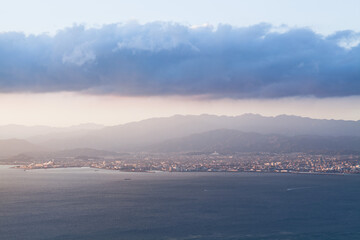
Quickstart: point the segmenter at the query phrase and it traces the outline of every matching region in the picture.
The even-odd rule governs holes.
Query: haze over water
[[[24,171],[0,166],[0,239],[16,240],[39,239],[73,240],[92,239],[214,239],[355,239],[360,237],[360,204],[360,177],[356,175],[318,175],[231,173],[132,173],[84,168],[40,170]]]

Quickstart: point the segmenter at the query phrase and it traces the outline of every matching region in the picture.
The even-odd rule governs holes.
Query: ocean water
[[[25,171],[0,165],[0,240],[52,239],[57,240],[94,240],[103,239],[108,240],[119,239],[130,240],[134,239],[143,240],[152,239],[157,240],[198,239],[205,240],[220,239],[225,240],[246,239],[360,239],[360,176],[275,174],[233,173],[132,173],[84,168],[37,170]]]

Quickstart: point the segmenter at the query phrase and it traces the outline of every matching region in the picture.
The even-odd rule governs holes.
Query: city
[[[360,155],[353,154],[343,155],[295,153],[249,153],[221,154],[214,152],[212,153],[156,154],[140,153],[128,154],[116,157],[90,157],[86,156],[70,157],[59,157],[51,159],[43,159],[26,164],[18,165],[15,168],[25,169],[23,170],[38,169],[75,167],[88,167],[102,169],[126,171],[127,172],[152,172],[156,171],[177,172],[255,172],[288,173],[350,174],[360,174]]]

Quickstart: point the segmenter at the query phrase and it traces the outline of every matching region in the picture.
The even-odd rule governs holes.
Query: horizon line
[[[63,128],[80,127],[83,125],[97,125],[100,127],[99,129],[110,127],[125,125],[134,123],[138,123],[149,120],[158,119],[172,118],[177,117],[198,117],[203,116],[222,117],[226,117],[233,118],[247,116],[259,116],[265,118],[293,117],[297,117],[298,118],[316,120],[335,121],[358,122],[360,121],[360,119],[356,120],[346,119],[322,118],[311,117],[291,114],[266,115],[261,114],[257,113],[249,113],[251,112],[237,115],[213,114],[204,113],[200,114],[174,114],[167,116],[156,116],[148,118],[121,123],[112,125],[107,125],[95,122],[86,122],[76,123],[69,125],[54,125],[36,124],[32,125],[15,123],[1,124],[0,127],[16,126],[23,127],[40,127]]]

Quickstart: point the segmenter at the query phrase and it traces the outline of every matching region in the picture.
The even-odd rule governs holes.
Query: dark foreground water
[[[23,171],[0,165],[0,240],[50,239],[61,240],[140,239],[168,240],[185,239],[223,239],[360,239],[360,176],[308,175],[231,173],[125,173],[114,171],[87,169],[59,169]]]

